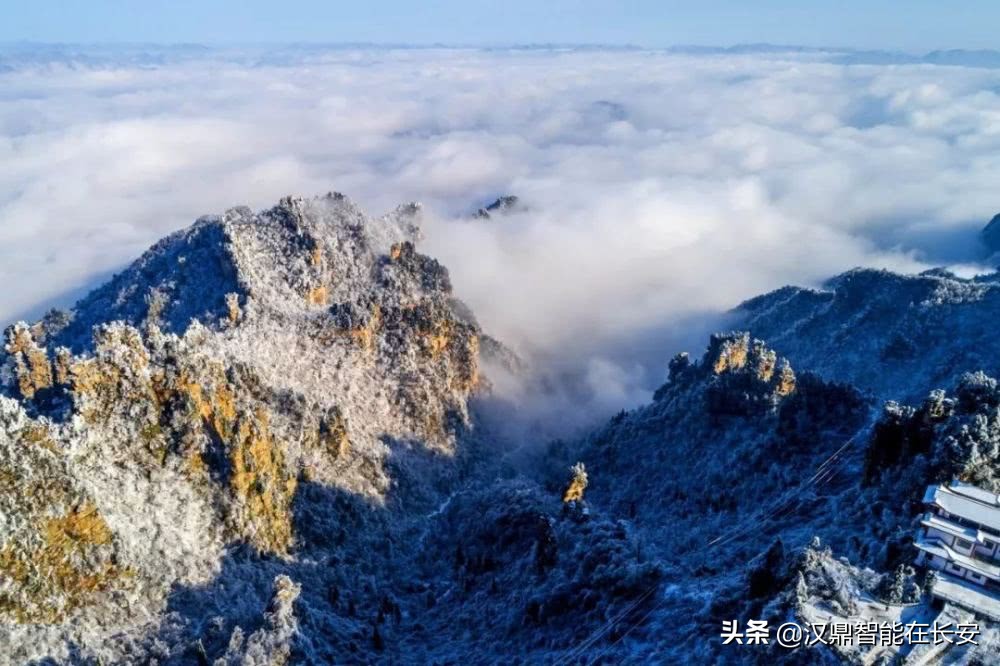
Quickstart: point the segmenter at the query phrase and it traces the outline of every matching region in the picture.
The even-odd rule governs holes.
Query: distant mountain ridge
[[[124,65],[155,67],[214,58],[255,66],[293,66],[318,53],[351,50],[374,51],[389,49],[473,49],[487,51],[519,51],[573,50],[595,52],[657,51],[687,55],[802,55],[845,65],[904,65],[921,64],[986,68],[1000,68],[1000,49],[941,49],[920,53],[891,50],[863,49],[840,46],[823,47],[762,43],[740,44],[728,46],[696,45],[678,45],[663,47],[637,45],[552,43],[499,45],[484,47],[465,44],[351,43],[288,44],[268,46],[214,47],[198,44],[92,44],[9,42],[0,45],[0,71],[34,66],[67,65],[98,68]]]
[[[787,287],[748,300],[733,310],[733,325],[766,340],[798,366],[835,380],[866,388],[885,398],[919,399],[929,390],[952,385],[963,373],[980,370],[996,375],[1000,369],[1000,340],[995,331],[996,312],[1000,312],[1000,274],[995,273],[971,279],[960,278],[940,268],[915,275],[902,275],[882,270],[856,269],[828,280],[821,289]]]

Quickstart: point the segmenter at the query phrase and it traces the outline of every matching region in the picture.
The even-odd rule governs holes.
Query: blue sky
[[[284,0],[280,2],[257,0],[0,0],[0,41],[87,42],[195,42],[208,43],[287,42],[345,42],[483,44],[566,43],[638,44],[646,47],[685,44],[724,45],[753,42],[894,49],[920,51],[942,48],[992,48],[998,45],[995,26],[1000,25],[1000,3],[990,0],[961,0],[946,3],[939,0],[848,0],[819,2],[804,0],[703,0],[695,3],[666,0],[597,1],[593,0],[428,0],[424,2],[393,0]]]

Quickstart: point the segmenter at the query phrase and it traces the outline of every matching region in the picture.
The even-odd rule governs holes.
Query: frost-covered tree
[[[588,484],[588,477],[584,463],[578,462],[570,468],[571,478],[564,492],[562,501],[565,503],[578,502],[582,502],[584,498],[584,493]]]
[[[879,590],[880,596],[887,602],[893,604],[913,603],[919,600],[921,593],[921,587],[917,584],[915,570],[910,566],[901,564],[896,567],[892,574],[885,576]]]

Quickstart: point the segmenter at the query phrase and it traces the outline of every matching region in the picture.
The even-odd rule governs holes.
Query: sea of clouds
[[[597,409],[637,403],[663,378],[666,359],[682,347],[697,352],[723,312],[748,297],[790,283],[810,285],[859,264],[911,271],[947,263],[971,272],[982,258],[975,234],[1000,207],[1000,69],[920,64],[846,64],[842,55],[819,52],[702,53],[601,49],[437,49],[301,48],[214,51],[203,49],[18,49],[0,52],[0,322],[35,317],[52,305],[66,306],[165,234],[238,203],[265,208],[287,194],[345,193],[375,215],[413,199],[426,204],[425,249],[450,267],[457,292],[495,336],[589,388]],[[518,194],[525,210],[483,222],[468,215],[500,194]]]

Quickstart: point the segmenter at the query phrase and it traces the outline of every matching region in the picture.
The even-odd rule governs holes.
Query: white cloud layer
[[[820,53],[694,54],[631,51],[291,50],[272,55],[177,51],[154,64],[104,55],[96,61],[26,58],[0,74],[0,322],[39,314],[46,306],[67,304],[164,235],[205,214],[243,203],[260,208],[287,194],[345,193],[376,214],[407,200],[423,201],[428,211],[426,250],[450,267],[458,293],[499,338],[575,371],[614,404],[633,402],[661,378],[666,355],[703,334],[706,314],[722,312],[745,298],[787,283],[811,284],[857,264],[914,270],[933,264],[975,261],[975,233],[1000,206],[1000,70],[926,65],[848,65]],[[519,195],[529,210],[498,220],[469,223],[464,214],[506,192]]]

